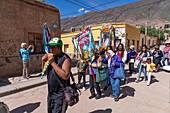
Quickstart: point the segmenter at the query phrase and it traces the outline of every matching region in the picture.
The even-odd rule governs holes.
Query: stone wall
[[[0,23],[1,27],[0,32],[0,56],[17,56],[20,48],[20,44],[23,42],[28,43],[29,41],[28,37],[28,33],[43,33],[43,25],[45,22],[49,26],[51,33],[51,37],[58,36],[56,37],[60,37],[60,14],[58,9],[52,6],[39,2],[35,0],[1,0],[0,9]],[[58,25],[58,29],[56,30],[52,29],[54,28],[52,27],[53,23],[57,23]]]
[[[22,63],[19,57],[19,52],[20,46],[22,42],[29,44],[29,39],[28,34],[30,33],[34,33],[43,34],[43,24],[46,23],[50,29],[51,38],[53,36],[60,37],[60,28],[61,30],[60,21],[60,14],[58,9],[53,6],[34,0],[1,0],[0,7],[0,23],[1,27],[0,32],[0,77],[5,76],[11,76],[19,74],[21,74],[22,70]],[[41,70],[41,54],[37,54],[39,55],[30,55],[30,60],[31,58],[30,65],[31,69],[29,70],[32,72],[36,72]],[[55,23],[58,25],[58,29],[54,30],[53,25]]]
[[[3,57],[5,58],[0,57],[0,77],[11,76],[21,75],[22,73],[22,59],[21,61],[20,57],[16,56],[12,57]],[[36,55],[30,55],[29,71],[31,73],[40,72],[41,70],[41,65],[42,61],[41,61],[43,54],[40,54]]]

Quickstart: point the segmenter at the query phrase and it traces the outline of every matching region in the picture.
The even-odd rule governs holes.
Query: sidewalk
[[[31,74],[29,79],[23,79],[23,77],[21,76],[17,77],[19,76],[15,77],[3,78],[0,80],[0,97],[6,96],[11,94],[19,92],[25,90],[35,87],[42,85],[47,83],[47,78],[45,75],[42,80],[41,78],[41,73],[37,73],[35,74]],[[74,76],[75,75],[77,74],[77,68],[75,67],[73,68],[71,68],[71,70]]]

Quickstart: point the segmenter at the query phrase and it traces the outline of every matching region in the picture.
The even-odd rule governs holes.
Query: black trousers
[[[62,92],[56,95],[54,96],[56,97],[48,95],[47,101],[48,105],[48,113],[65,113],[67,109],[67,107],[66,103],[63,102],[65,102],[64,99],[64,93]]]
[[[134,67],[134,63],[129,63],[129,70],[131,74],[133,71],[135,71]]]
[[[90,88],[91,96],[92,94],[94,97],[95,93],[94,87],[96,89],[97,93],[97,94],[101,95],[101,91],[100,88],[99,83],[95,82],[93,76],[91,75],[89,75]],[[96,75],[95,74],[95,76],[96,76]]]
[[[81,82],[82,75],[83,77],[83,87],[85,87],[85,82],[86,84],[85,77],[86,77],[85,72],[78,72],[78,84],[82,83]]]

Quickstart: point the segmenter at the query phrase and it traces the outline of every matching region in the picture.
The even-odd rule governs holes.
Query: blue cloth
[[[107,64],[108,64],[108,62],[109,58],[103,58],[103,59],[102,63]]]
[[[96,75],[97,68],[96,67],[92,67],[94,74]],[[90,66],[89,67],[89,75],[92,75],[92,72]],[[97,62],[94,62],[94,64],[97,64]]]
[[[127,55],[127,60],[129,60],[133,54],[134,57],[135,56],[137,56],[137,52],[135,51],[130,51]]]
[[[146,67],[143,66],[143,63],[141,63],[139,69],[138,78],[140,78],[142,70],[143,70],[144,75],[144,79],[146,79]]]
[[[165,66],[165,60],[167,60],[167,65],[170,65],[169,58],[163,58],[163,62],[162,60],[163,66]]]
[[[29,61],[30,60],[29,57],[29,53],[32,53],[34,51],[32,50],[28,50],[28,52],[25,48],[21,48],[20,50],[22,59],[24,61]]]
[[[110,75],[112,79],[114,76],[114,74],[115,68],[119,68],[121,64],[123,66],[124,63],[123,62],[119,56],[117,55],[115,55],[111,61],[110,66]],[[114,63],[115,63],[115,66],[111,65]]]
[[[118,98],[119,97],[120,85],[120,79],[116,78],[110,78],[110,80],[112,88],[113,95]]]
[[[22,57],[21,52],[21,48],[19,51],[19,55],[21,59]]]
[[[153,58],[155,59],[154,55],[158,54],[159,55],[158,60],[161,61],[163,59],[160,57],[163,57],[163,55],[162,51],[157,51],[159,52],[155,53],[155,49],[152,54]]]

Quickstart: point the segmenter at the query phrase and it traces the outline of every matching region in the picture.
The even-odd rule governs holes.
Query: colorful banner
[[[93,38],[92,33],[92,31],[89,26],[87,29],[82,32],[81,32],[76,36],[72,38],[72,42],[73,42],[75,49],[76,47],[77,52],[77,56],[80,55],[80,59],[81,58],[85,61],[90,61],[92,65],[92,57],[95,52],[95,47]],[[90,70],[91,68],[92,75],[94,79],[95,82],[96,80],[91,64],[90,66]]]
[[[43,31],[43,41],[46,54],[51,55],[53,54],[50,53],[50,49],[49,46],[46,46],[44,45],[50,42],[50,31],[47,25],[48,24],[44,24]],[[46,70],[50,63],[47,61],[44,66],[41,77],[42,80],[42,76],[43,77]]]
[[[88,60],[92,58],[90,57],[92,57],[95,50],[95,48],[94,41],[92,36],[92,32],[89,26],[87,29],[80,33],[76,36],[72,38],[72,42],[73,42],[75,49],[76,47],[77,53],[78,55],[79,53],[80,57],[81,57],[85,60]]]

